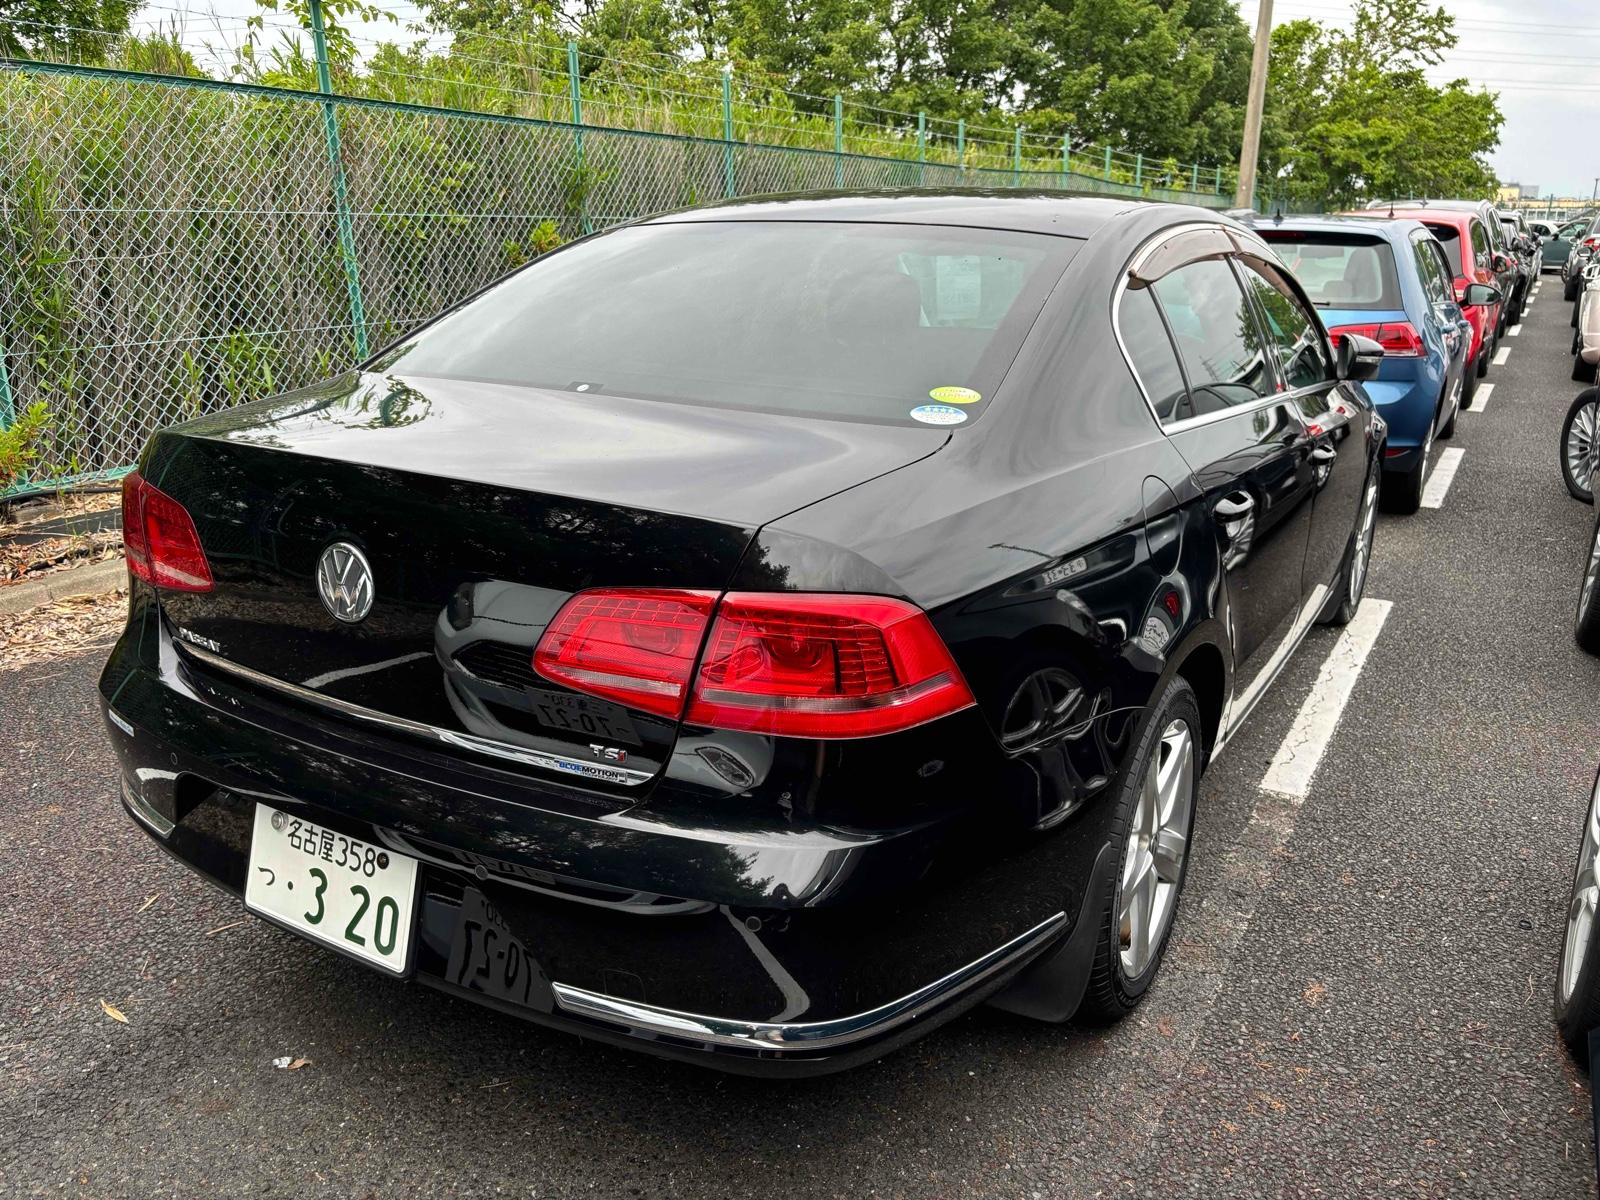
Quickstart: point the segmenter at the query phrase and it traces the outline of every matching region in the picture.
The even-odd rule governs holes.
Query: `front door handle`
[[[1317,463],[1324,464],[1333,462],[1338,456],[1338,450],[1330,444],[1317,444],[1311,452],[1311,460]]]

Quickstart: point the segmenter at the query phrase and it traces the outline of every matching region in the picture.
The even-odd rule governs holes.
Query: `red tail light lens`
[[[1414,326],[1408,322],[1387,322],[1378,324],[1345,325],[1329,329],[1330,337],[1337,338],[1350,334],[1357,334],[1373,339],[1382,347],[1387,355],[1400,356],[1421,356],[1424,348],[1421,338]]]
[[[122,488],[124,546],[129,569],[134,576],[157,587],[186,592],[206,592],[214,589],[213,577],[191,516],[181,504],[149,483],[136,471],[124,477]]]
[[[657,589],[597,589],[576,594],[561,609],[534,650],[533,665],[542,676],[575,689],[647,711],[716,728],[812,738],[855,738],[901,731],[973,705],[971,692],[925,613],[905,601],[859,595],[730,593],[718,604],[715,592]]]
[[[925,612],[900,600],[852,595],[731,593],[722,600],[709,637],[687,715],[688,721],[713,727],[812,738],[847,738],[873,736],[904,730],[970,706],[974,698]]]
[[[578,593],[567,601],[545,632],[534,652],[533,667],[544,677],[586,693],[673,719],[680,716],[696,656],[717,597],[715,592],[659,589],[597,589]]]

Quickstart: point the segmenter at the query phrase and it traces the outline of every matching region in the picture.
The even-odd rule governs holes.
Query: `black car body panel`
[[[740,1071],[827,1071],[873,1056],[991,994],[1046,958],[1061,978],[1086,979],[1112,837],[1104,796],[1122,771],[1151,697],[1181,671],[1199,695],[1209,753],[1240,721],[1329,597],[1383,433],[1358,387],[1331,378],[1163,429],[1125,355],[1118,307],[1138,254],[1193,226],[1227,255],[1267,262],[1271,252],[1240,225],[1186,208],[1119,201],[961,194],[750,201],[664,217],[661,221],[774,220],[962,224],[1083,240],[1028,331],[981,419],[952,431],[579,396],[374,370],[162,433],[144,455],[142,474],[192,512],[217,582],[212,592],[185,596],[133,581],[129,624],[100,681],[127,807],[169,851],[230,891],[242,890],[256,801],[419,859],[417,977],[535,1020]],[[975,706],[886,737],[837,741],[726,731],[585,700],[531,671],[527,655],[563,599],[605,585],[886,595],[925,609],[970,687]],[[318,601],[316,552],[342,538],[368,553],[380,598],[366,622],[343,627]],[[486,927],[515,942],[532,972],[512,988],[479,957]],[[594,731],[561,724],[604,717],[626,759],[599,758]],[[1043,718],[1023,701],[1046,692],[1061,702]],[[1313,311],[1305,338],[1330,353]],[[1245,493],[1253,512],[1223,520]]]

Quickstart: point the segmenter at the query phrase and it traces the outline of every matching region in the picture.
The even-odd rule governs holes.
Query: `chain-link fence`
[[[594,126],[102,69],[0,61],[0,429],[35,403],[45,406],[49,428],[34,475],[12,494],[125,470],[154,429],[215,409],[304,384],[341,369],[555,243],[640,215],[722,197],[827,188],[989,186],[1111,192],[1222,206],[1222,196],[1135,187],[1063,170],[964,168],[943,163]]]

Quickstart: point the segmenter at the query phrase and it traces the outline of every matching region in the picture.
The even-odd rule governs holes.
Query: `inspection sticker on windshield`
[[[930,390],[929,394],[930,398],[943,404],[973,404],[981,401],[982,397],[980,393],[970,388],[959,386],[940,386]]]
[[[968,414],[959,408],[943,405],[923,405],[912,409],[909,415],[914,419],[920,422],[935,425],[953,425],[962,423],[967,420]]]

